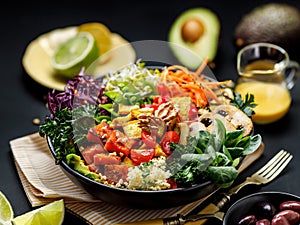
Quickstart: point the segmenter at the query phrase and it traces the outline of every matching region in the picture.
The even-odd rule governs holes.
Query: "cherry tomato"
[[[130,153],[130,157],[134,164],[138,165],[143,162],[148,162],[153,158],[154,154],[154,149],[131,149]]]
[[[175,143],[175,144],[179,142],[180,138],[178,133],[174,131],[167,131],[162,138],[161,142],[160,143],[162,149],[167,155],[171,155],[172,153],[171,149],[170,148],[170,144],[171,142]]]
[[[142,140],[145,144],[146,145],[151,148],[155,148],[156,144],[156,136],[148,132],[144,131],[142,131],[141,136]]]

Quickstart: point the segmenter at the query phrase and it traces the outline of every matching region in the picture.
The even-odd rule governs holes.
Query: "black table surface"
[[[77,25],[91,21],[98,21],[107,25],[112,31],[120,34],[129,41],[156,40],[167,41],[168,31],[175,18],[184,10],[195,7],[206,7],[211,9],[219,16],[221,23],[221,32],[218,52],[214,72],[218,80],[235,79],[237,75],[236,66],[236,51],[234,47],[232,38],[234,29],[242,16],[256,6],[271,2],[264,0],[224,1],[213,0],[207,1],[202,0],[192,1],[187,0],[155,1],[125,1],[63,1],[57,2],[53,1],[37,2],[24,1],[21,5],[11,1],[6,7],[1,6],[0,13],[1,34],[0,41],[1,89],[0,132],[1,136],[0,141],[0,189],[10,200],[16,216],[32,210],[21,184],[15,167],[11,150],[9,144],[10,140],[38,131],[38,126],[33,124],[33,119],[38,118],[42,121],[48,113],[45,103],[45,96],[50,90],[33,81],[22,66],[22,58],[28,44],[40,35],[56,28]],[[261,166],[278,151],[283,148],[293,153],[294,157],[289,165],[276,180],[265,186],[247,188],[239,193],[235,198],[239,198],[245,195],[259,191],[282,191],[300,195],[299,155],[300,113],[300,88],[298,83],[291,92],[293,99],[292,105],[287,115],[278,122],[268,125],[255,125],[255,132],[261,134],[266,147],[261,158],[238,177],[241,180]],[[84,224],[80,220],[67,213],[64,224]],[[287,3],[300,8],[300,2],[293,0],[276,1],[276,2]]]

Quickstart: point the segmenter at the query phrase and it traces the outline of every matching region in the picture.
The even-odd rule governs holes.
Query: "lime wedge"
[[[63,223],[65,210],[64,203],[63,199],[61,199],[48,204],[36,209],[16,217],[12,220],[12,224],[15,225],[60,225]]]
[[[79,32],[79,33],[65,42],[58,46],[51,58],[51,63],[54,69],[57,73],[67,77],[68,78],[72,78],[80,72],[83,67],[86,69],[94,62],[99,58],[99,52],[97,44],[94,38],[90,33],[86,32]]]
[[[14,217],[14,213],[9,201],[8,200],[4,194],[0,191],[0,224],[10,224],[10,222],[13,218]]]

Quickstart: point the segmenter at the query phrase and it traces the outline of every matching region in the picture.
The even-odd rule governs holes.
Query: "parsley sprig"
[[[241,95],[240,93],[234,92],[234,98],[231,103],[233,105],[243,111],[246,115],[250,117],[255,114],[255,112],[253,109],[258,105],[254,103],[254,95],[248,93],[246,94],[244,100]]]

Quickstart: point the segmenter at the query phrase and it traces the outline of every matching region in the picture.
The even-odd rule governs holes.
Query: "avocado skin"
[[[295,7],[284,3],[268,3],[255,8],[243,17],[236,27],[234,33],[234,42],[237,48],[239,49],[251,43],[264,42],[272,43],[278,45],[282,47],[291,55],[296,56],[296,52],[300,50],[300,14],[299,10]]]

